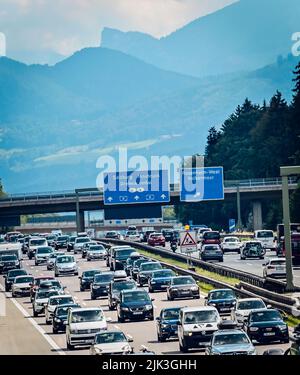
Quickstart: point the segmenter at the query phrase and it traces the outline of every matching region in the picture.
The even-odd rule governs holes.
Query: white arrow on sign
[[[165,199],[166,197],[165,193],[164,195],[163,193],[161,196],[162,199]]]
[[[134,198],[136,201],[139,200],[139,196],[135,196]]]
[[[113,198],[111,197],[109,197],[108,200],[110,202],[112,202]]]

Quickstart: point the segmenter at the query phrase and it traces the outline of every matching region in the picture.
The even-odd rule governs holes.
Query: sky
[[[0,32],[4,33],[6,38],[6,50],[7,56],[27,63],[47,63],[52,64],[82,48],[87,47],[99,46],[101,38],[101,30],[105,27],[117,28],[123,31],[139,31],[148,33],[156,37],[162,37],[172,32],[193,20],[224,7],[237,0],[0,0]]]

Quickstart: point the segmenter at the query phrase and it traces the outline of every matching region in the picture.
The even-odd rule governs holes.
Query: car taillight
[[[276,269],[276,267],[272,266],[268,266],[268,269]]]

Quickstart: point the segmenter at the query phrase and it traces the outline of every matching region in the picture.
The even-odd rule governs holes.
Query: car
[[[214,289],[209,292],[207,297],[205,299],[205,304],[208,306],[214,306],[218,311],[220,315],[224,315],[229,314],[231,315],[231,313],[235,308],[237,302],[237,298],[233,290],[231,289]]]
[[[292,345],[291,346],[285,353],[285,355],[300,355],[300,324],[294,328]]]
[[[176,276],[175,272],[173,270],[169,269],[162,269],[152,272],[152,273],[150,277],[148,279],[148,287],[149,293],[153,293],[157,291],[165,291],[169,285],[171,281],[172,278]]]
[[[150,234],[155,233],[155,230],[146,230],[143,234],[142,242],[148,242],[148,237],[149,239]]]
[[[252,311],[249,315],[248,320],[244,324],[244,328],[248,334],[251,340],[255,340],[260,343],[272,342],[279,341],[285,343],[289,343],[289,334],[288,327],[283,318],[278,310],[274,309],[262,309],[260,310]]]
[[[221,247],[224,254],[227,252],[237,252],[239,255],[242,243],[240,241],[238,237],[230,236],[227,237],[224,237],[222,244],[221,242]]]
[[[136,285],[135,281],[131,280],[115,280],[111,281],[109,286],[108,293],[108,305],[110,310],[112,310],[116,309],[117,303],[118,302],[120,298],[120,294],[122,290],[133,290],[137,289],[137,285]]]
[[[132,252],[129,257],[126,261],[125,269],[127,276],[130,276],[134,261],[140,259],[142,257],[140,253],[136,252]]]
[[[78,236],[70,236],[67,244],[67,251],[69,252],[73,250],[74,248],[75,241],[77,237]]]
[[[86,259],[87,253],[91,245],[97,245],[97,242],[95,241],[90,240],[92,241],[83,244],[81,252],[83,260],[85,257]]]
[[[58,250],[62,248],[67,248],[67,247],[69,240],[69,236],[67,235],[61,235],[63,236],[58,236],[55,242],[55,249]]]
[[[107,296],[110,282],[112,281],[114,277],[114,273],[112,272],[102,272],[101,274],[97,274],[95,275],[92,283],[91,284],[91,299],[94,300],[98,298],[98,297]]]
[[[25,269],[21,269],[17,268],[19,269],[15,269],[8,271],[7,275],[4,275],[5,285],[5,291],[8,292],[11,290],[12,284],[15,278],[15,277],[24,275],[28,275],[28,273]]]
[[[52,320],[53,316],[56,306],[62,305],[65,304],[70,304],[70,303],[74,304],[75,302],[72,296],[70,295],[57,295],[49,297],[47,304],[45,307],[45,320],[48,325],[52,323]]]
[[[55,265],[54,267],[55,277],[68,274],[78,275],[78,268],[76,260],[74,256],[70,255],[64,255],[62,256],[58,256],[56,259]]]
[[[243,299],[238,299],[234,309],[232,312],[232,318],[238,322],[238,323],[243,324],[248,318],[249,314],[253,311],[254,311],[267,308],[267,307],[264,302],[261,298],[241,298]]]
[[[36,292],[34,300],[32,301],[33,315],[35,317],[39,316],[40,314],[44,313],[45,307],[47,305],[49,297],[53,296],[60,295],[59,294],[58,290],[52,289],[40,289]]]
[[[22,275],[15,277],[15,278],[12,285],[12,297],[20,297],[29,296],[30,294],[30,288],[34,281],[34,277],[30,275]]]
[[[89,270],[83,271],[81,276],[79,276],[80,284],[80,291],[84,291],[91,288],[91,283],[92,283],[96,274],[101,274],[102,272],[101,270],[97,269],[91,269],[93,270]]]
[[[208,231],[212,231],[212,229],[207,227],[201,227],[203,228],[199,228],[197,234],[198,242],[201,242],[202,240],[203,234]]]
[[[266,253],[266,249],[265,249],[260,241],[246,241],[242,243],[240,254],[240,258],[241,260],[245,260],[248,258],[255,258],[264,259],[265,253]]]
[[[256,350],[246,332],[240,329],[233,329],[231,330],[220,330],[215,332],[212,336],[210,344],[206,349],[206,355],[256,355]]]
[[[40,237],[32,237],[29,239],[27,255],[30,260],[34,257],[36,250],[39,247],[47,247],[48,245],[46,238]]]
[[[107,323],[112,319],[106,319],[102,309],[99,307],[93,307],[89,308],[79,308],[69,309],[68,312],[66,328],[66,332],[67,350],[73,350],[75,346],[79,345],[90,346],[94,344],[96,334],[104,330],[107,331]]]
[[[200,256],[201,260],[206,261],[211,261],[216,260],[220,262],[223,262],[223,252],[220,246],[218,245],[202,245],[200,252]]]
[[[90,238],[86,237],[77,237],[74,244],[73,251],[74,249],[74,254],[78,254],[76,253],[81,252],[84,244],[91,242]]]
[[[179,319],[180,307],[171,307],[167,308],[163,308],[160,313],[158,317],[156,318],[157,338],[159,342],[163,342],[171,338],[177,338],[178,336],[178,327]]]
[[[174,230],[170,229],[162,229],[162,231],[161,231],[164,237],[166,242],[171,242],[174,238]]]
[[[200,289],[195,280],[190,276],[177,276],[172,278],[171,279],[170,284],[167,289],[167,299],[171,301],[178,298],[188,298],[199,299],[200,297]]]
[[[52,323],[52,330],[53,334],[56,334],[60,332],[64,332],[66,331],[66,327],[68,311],[71,308],[78,308],[82,307],[78,304],[74,303],[68,303],[70,304],[65,304],[56,306],[56,307],[53,314]]]
[[[162,265],[158,262],[156,261],[152,261],[154,262],[146,262],[141,264],[137,275],[137,284],[138,282],[139,286],[143,286],[144,284],[148,284],[148,281],[154,271],[163,269],[162,268]]]
[[[35,296],[35,294],[39,287],[41,282],[49,280],[54,280],[54,277],[52,276],[40,276],[35,278],[33,284],[31,285],[30,292],[30,298],[31,302],[32,302]]]
[[[15,269],[20,268],[20,262],[18,258],[15,254],[12,254],[8,255],[0,255],[0,274],[6,273],[11,270]]]
[[[128,248],[113,248],[111,255],[110,268],[111,271],[122,270],[124,270],[126,266],[127,259],[129,258],[132,253],[136,252],[135,248],[130,247],[126,247]]]
[[[130,246],[126,245],[121,245],[119,246],[112,246],[108,248],[107,253],[106,263],[107,267],[109,267],[112,271],[112,261],[113,261],[112,257],[114,253],[116,250],[127,249],[133,249]]]
[[[52,252],[49,256],[47,260],[47,270],[53,270],[55,265],[56,258],[59,256],[62,256],[66,254],[62,251],[54,251],[56,252]]]
[[[41,290],[56,290],[59,292],[57,293],[61,295],[65,294],[65,291],[66,287],[61,285],[60,281],[59,281],[55,279],[51,279],[53,280],[49,280],[41,281],[39,286],[38,291]]]
[[[154,232],[149,235],[147,242],[149,246],[160,246],[165,247],[166,241],[162,233],[160,233]]]
[[[140,257],[140,258],[134,261],[131,270],[131,276],[135,281],[137,278],[137,274],[138,276],[139,269],[142,263],[148,262],[148,259],[144,257]]]
[[[46,236],[46,241],[47,239],[48,246],[50,246],[54,248],[55,246],[55,242],[57,238],[57,236],[53,234],[50,234]]]
[[[276,244],[274,232],[271,230],[256,230],[254,233],[254,239],[261,242],[263,246],[265,249],[276,250]]]
[[[117,304],[117,312],[118,322],[125,322],[125,320],[143,320],[147,319],[150,320],[154,320],[154,312],[153,303],[154,299],[151,299],[147,291],[143,290],[124,290],[121,291],[119,300]]]
[[[126,280],[128,279],[127,274],[125,270],[118,270],[114,271],[114,273],[113,280]]]
[[[124,238],[126,241],[139,242],[141,241],[140,235],[138,231],[134,230],[130,230],[132,231],[127,231]]]
[[[105,234],[105,238],[110,239],[120,239],[120,234],[116,231],[109,231]]]
[[[42,247],[44,246],[41,246],[37,248],[34,256],[35,260],[35,264],[36,266],[42,264],[47,263],[47,261],[52,253],[54,253],[54,251],[52,247],[48,246]]]
[[[94,344],[90,348],[90,355],[119,355],[128,352],[130,352],[134,349],[129,345],[133,340],[131,336],[125,335],[122,331],[118,330],[108,331],[101,332],[96,334]]]
[[[87,257],[87,261],[96,260],[105,260],[107,255],[107,252],[104,246],[102,245],[97,244],[95,245],[90,245],[88,249],[86,259]]]
[[[180,310],[179,317],[178,330],[179,348],[181,352],[186,353],[191,348],[207,347],[210,344],[212,335],[217,331],[218,331],[221,320],[220,316],[216,308],[212,306],[200,306],[198,307],[185,307]]]
[[[280,278],[285,279],[286,277],[286,263],[285,258],[269,258],[263,265],[263,276],[264,278],[268,277],[273,278]]]
[[[201,243],[202,247],[204,245],[210,244],[211,246],[212,244],[216,245],[220,245],[221,243],[221,237],[219,232],[210,230],[211,231],[205,230],[202,235]]]

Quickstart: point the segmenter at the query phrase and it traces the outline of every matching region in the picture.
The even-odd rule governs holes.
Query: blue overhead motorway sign
[[[150,203],[161,203],[170,201],[170,196],[168,171],[164,170],[158,171],[133,171],[108,173],[104,174],[104,204],[107,205],[141,204]]]
[[[181,175],[181,183],[180,200],[183,202],[196,202],[214,200],[224,200],[224,188],[223,167],[205,167],[203,168],[186,168],[182,170]]]

